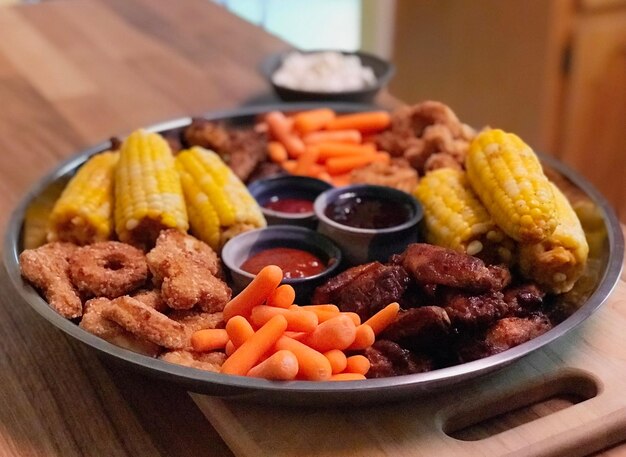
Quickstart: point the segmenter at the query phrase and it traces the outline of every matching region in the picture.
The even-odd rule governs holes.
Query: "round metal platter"
[[[624,242],[619,222],[613,210],[600,193],[583,178],[554,158],[541,155],[542,163],[558,172],[584,193],[595,207],[604,224],[603,239],[597,252],[591,252],[588,275],[582,278],[573,292],[558,298],[567,301],[576,310],[565,320],[548,332],[528,342],[499,354],[472,362],[419,374],[361,381],[338,382],[310,382],[304,381],[274,382],[252,378],[224,375],[172,364],[117,347],[83,330],[73,322],[64,318],[51,309],[43,298],[21,277],[18,259],[19,254],[24,248],[24,236],[29,214],[45,213],[62,189],[63,184],[90,155],[108,149],[111,143],[107,141],[81,152],[58,166],[55,170],[38,182],[22,200],[12,214],[7,230],[4,245],[4,261],[9,277],[23,300],[35,309],[46,320],[72,337],[86,344],[111,360],[153,376],[179,384],[191,391],[255,402],[268,402],[288,404],[310,404],[369,403],[389,401],[439,390],[499,369],[555,340],[580,324],[602,305],[613,289],[619,277],[624,253]],[[250,125],[258,114],[271,110],[294,111],[325,106],[340,112],[355,112],[373,108],[365,105],[324,103],[304,104],[285,104],[244,108],[228,111],[210,113],[202,117],[212,120],[221,120],[235,126]],[[191,118],[181,118],[148,127],[150,131],[171,132],[183,128],[191,122]]]

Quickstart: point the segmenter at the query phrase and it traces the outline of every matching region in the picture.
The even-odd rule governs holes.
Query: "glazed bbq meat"
[[[460,363],[468,362],[499,353],[531,340],[547,332],[552,328],[552,324],[546,315],[542,313],[535,313],[526,317],[508,317],[499,320],[486,331],[483,338],[472,341],[460,346],[458,350],[458,357]]]
[[[401,255],[395,257],[395,261],[400,263],[420,284],[434,284],[475,291],[500,290],[510,283],[511,279],[510,272],[505,267],[497,266],[486,266],[484,262],[475,257],[438,246],[422,243],[416,243],[410,245]]]
[[[446,339],[450,331],[451,323],[446,311],[442,308],[437,306],[422,306],[424,307],[413,308],[400,312],[395,321],[379,336],[384,339],[399,343],[404,347],[409,347],[413,350],[423,351],[428,351],[441,345]]]
[[[402,266],[396,265],[384,265],[379,262],[373,262],[348,269],[316,289],[311,300],[312,304],[334,303],[343,311],[356,312],[364,321],[388,304],[400,300],[410,282],[410,278]]]
[[[382,339],[376,341],[372,346],[366,349],[364,354],[369,360],[371,365],[366,378],[379,378],[426,372],[433,369],[433,362],[428,356],[421,354],[417,354],[403,348],[395,342]]]
[[[183,137],[188,146],[198,146],[212,150],[219,154],[241,180],[246,182],[259,164],[265,161],[266,155],[267,137],[265,133],[255,131],[251,129],[244,130],[232,129],[226,127],[222,124],[195,117],[183,133]]]
[[[504,301],[508,304],[510,309],[517,308],[516,314],[522,314],[539,310],[543,304],[545,293],[535,284],[529,283],[526,284],[510,287],[503,291],[504,297]]]
[[[479,295],[472,295],[462,292],[448,293],[442,305],[447,313],[454,327],[467,329],[484,328],[499,319],[508,316],[516,314],[518,310],[517,301],[507,303],[504,299],[502,292],[489,292]]]

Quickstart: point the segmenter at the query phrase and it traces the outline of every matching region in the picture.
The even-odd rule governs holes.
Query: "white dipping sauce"
[[[275,84],[297,90],[324,92],[338,92],[360,90],[375,85],[376,79],[372,68],[363,66],[358,56],[346,55],[336,52],[324,52],[304,54],[295,52],[290,54],[284,59],[280,68],[273,74],[272,79]]]

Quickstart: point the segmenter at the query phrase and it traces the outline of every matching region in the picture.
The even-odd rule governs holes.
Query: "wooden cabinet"
[[[393,59],[399,69],[391,85],[392,93],[409,102],[430,99],[442,100],[450,105],[464,121],[476,126],[492,125],[516,132],[535,148],[555,155],[574,167],[595,184],[616,208],[622,221],[626,221],[626,66],[626,0],[527,0],[523,2],[495,0],[450,0],[428,1],[397,0]]]

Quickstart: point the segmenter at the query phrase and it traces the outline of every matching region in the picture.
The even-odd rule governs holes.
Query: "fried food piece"
[[[204,329],[225,328],[225,324],[222,312],[211,313],[205,312],[200,312],[193,310],[175,310],[168,314],[169,318],[182,324],[189,330],[192,332]]]
[[[70,268],[69,259],[78,247],[74,244],[65,242],[52,242],[35,249],[29,249],[22,252],[19,257],[21,272],[26,279],[43,292],[44,296],[51,307],[65,318],[73,319],[82,315],[82,301],[70,278]]]
[[[423,243],[411,244],[396,260],[421,284],[435,284],[476,291],[500,290],[510,283],[511,275],[507,268],[499,266],[486,266],[482,260],[450,249]]]
[[[115,345],[132,351],[138,353],[152,357],[156,357],[160,352],[160,347],[156,344],[138,337],[133,334],[114,322],[103,317],[102,310],[111,305],[111,301],[106,298],[95,298],[86,302],[84,314],[79,325],[83,329]]]
[[[463,168],[462,164],[452,155],[448,153],[438,152],[432,154],[425,160],[423,168],[425,173],[438,169],[443,168],[448,168],[453,169],[462,170]]]
[[[157,311],[162,313],[166,312],[169,308],[163,299],[159,290],[153,289],[151,290],[146,289],[138,291],[131,297],[153,308]]]
[[[407,272],[399,265],[385,266],[379,262],[374,262],[350,268],[316,289],[312,298],[312,304],[334,303],[343,311],[355,312],[364,320],[368,318],[390,303],[399,301],[406,290],[410,281]]]
[[[212,122],[202,118],[193,118],[191,124],[183,131],[183,137],[186,143],[190,146],[198,146],[218,152],[228,147],[229,139],[228,130],[221,124]]]
[[[413,191],[418,182],[418,173],[403,159],[393,159],[389,164],[381,162],[376,162],[361,168],[356,169],[350,173],[350,182],[353,184],[369,184],[390,187],[409,193]]]
[[[543,313],[536,313],[527,317],[509,317],[501,319],[489,328],[482,339],[472,341],[460,346],[458,351],[458,355],[460,362],[467,362],[496,354],[531,340],[549,331],[553,327],[550,321]]]
[[[449,293],[444,302],[443,306],[454,327],[467,329],[484,328],[493,323],[498,319],[516,314],[519,308],[516,301],[506,302],[501,292],[493,291],[478,295],[470,295],[460,292],[453,292]]]
[[[149,268],[153,275],[157,285],[161,285],[162,297],[169,306],[174,309],[190,309],[197,305],[204,311],[211,313],[222,311],[224,306],[231,299],[231,289],[221,280],[214,276],[221,274],[219,259],[213,250],[206,244],[189,235],[181,233],[175,230],[162,231],[157,240],[156,245],[146,256]]]
[[[190,367],[215,372],[219,372],[221,366],[227,357],[224,353],[220,352],[199,353],[185,350],[176,350],[163,353],[159,358],[167,362]]]
[[[395,321],[387,327],[380,336],[380,338],[400,343],[405,347],[409,347],[414,350],[429,350],[441,344],[449,333],[451,326],[451,322],[445,310],[438,306],[425,306],[402,311],[399,313]]]
[[[78,248],[72,255],[69,261],[70,265],[70,275],[73,283],[78,290],[90,296],[114,298],[127,294],[140,287],[144,284],[147,278],[148,270],[144,253],[140,250],[128,244],[114,241],[96,243]]]
[[[139,337],[170,349],[181,349],[187,346],[188,336],[184,325],[171,319],[147,305],[134,298],[127,296],[122,296],[111,301],[110,305],[102,309],[101,314],[104,318],[114,321],[128,331]]]
[[[433,361],[425,355],[412,352],[391,341],[381,339],[376,341],[373,345],[365,350],[364,354],[370,362],[370,368],[366,375],[367,378],[379,378],[419,373],[430,371],[433,369]]]

